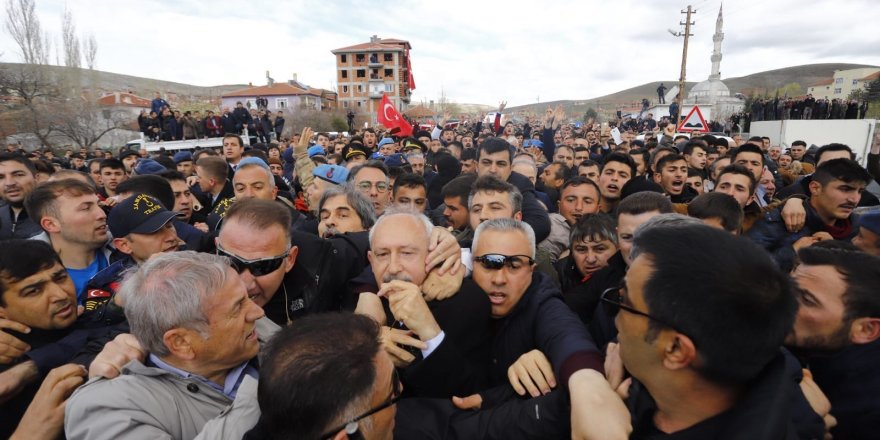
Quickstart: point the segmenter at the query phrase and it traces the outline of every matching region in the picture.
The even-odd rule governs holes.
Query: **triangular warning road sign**
[[[695,105],[688,114],[682,121],[678,127],[678,132],[709,132],[708,124],[706,122],[698,106]]]

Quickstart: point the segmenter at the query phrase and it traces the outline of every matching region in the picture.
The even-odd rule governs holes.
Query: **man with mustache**
[[[781,208],[769,212],[748,231],[747,236],[753,241],[772,252],[776,261],[785,272],[791,270],[797,249],[819,241],[833,239],[850,241],[858,231],[858,225],[854,223],[851,214],[859,203],[863,191],[872,178],[866,170],[853,160],[842,158],[823,162],[812,176],[812,180],[809,184],[810,196],[804,206],[806,210],[806,224],[800,231],[793,233],[786,231]]]
[[[38,379],[49,370],[40,372],[29,358],[31,352],[61,339],[68,334],[77,317],[76,293],[71,279],[55,252],[46,243],[36,240],[15,239],[0,243],[0,315],[5,333],[0,334],[3,346],[16,351],[3,350],[0,354],[0,379],[4,391],[14,390],[10,393],[0,392],[0,400],[4,401],[0,406],[3,416],[0,420],[0,437],[9,438],[40,386]],[[20,382],[20,387],[6,387],[13,382]],[[20,381],[22,376],[30,379]]]
[[[375,222],[376,215],[371,202],[361,193],[349,187],[334,186],[327,189],[322,196],[318,205],[318,211],[320,222],[318,226],[318,234],[323,238],[328,238],[346,233],[367,231]]]
[[[2,201],[0,205],[0,239],[19,238],[30,238],[42,233],[39,225],[28,216],[28,212],[24,208],[24,200],[36,185],[36,169],[32,162],[21,155],[8,153],[2,153],[0,157],[0,197]]]

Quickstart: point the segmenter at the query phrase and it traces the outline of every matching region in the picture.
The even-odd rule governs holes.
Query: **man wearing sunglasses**
[[[524,391],[520,381],[525,382],[517,372],[509,369],[523,356],[537,350],[549,354],[550,368],[571,397],[570,408],[573,438],[626,439],[628,420],[624,419],[625,407],[602,376],[601,356],[584,326],[565,303],[559,290],[548,277],[535,270],[535,236],[530,227],[519,220],[499,218],[482,222],[475,231],[473,281],[484,291],[490,302],[490,316],[493,321],[488,364],[478,365],[460,357],[456,360],[451,350],[442,350],[443,343],[427,358],[427,362],[446,362],[460,367],[448,371],[445,375],[462,375],[486,372],[489,386]],[[502,411],[475,424],[455,412],[439,411],[450,418],[437,417],[441,425],[451,424],[451,430],[469,432],[461,438],[480,437],[470,429],[481,431],[486,428],[502,437],[515,438],[529,435],[543,437],[567,434],[568,405],[566,392],[551,392],[528,403],[530,410],[519,413]],[[396,432],[403,438],[424,428],[413,423],[422,423],[430,429],[430,422],[414,422],[422,409],[417,404],[400,409],[411,416],[398,418]],[[454,398],[453,402],[461,409],[479,409],[483,399],[478,396],[469,396],[463,399]],[[520,403],[512,392],[503,397],[497,397],[497,391],[484,388],[472,392],[488,392],[495,399]]]
[[[705,225],[671,224],[643,228],[635,237],[630,268],[620,289],[609,289],[601,299],[616,316],[619,344],[609,349],[611,360],[618,353],[623,366],[633,377],[631,385],[623,384],[623,370],[610,369],[609,381],[615,388],[628,389],[627,405],[632,418],[634,438],[661,438],[664,434],[682,438],[733,438],[728,434],[736,432],[736,438],[798,438],[791,420],[793,383],[780,347],[794,320],[797,303],[788,288],[786,277],[760,248],[741,238]]]

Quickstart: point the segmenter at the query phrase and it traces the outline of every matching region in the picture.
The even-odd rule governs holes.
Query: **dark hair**
[[[186,177],[181,172],[174,170],[169,170],[157,175],[161,177],[170,182],[173,181],[186,181]]]
[[[560,198],[565,189],[572,187],[583,185],[588,185],[594,188],[598,195],[599,199],[601,199],[601,192],[599,187],[597,183],[590,179],[586,177],[580,176],[575,176],[570,178],[563,183],[559,189]]]
[[[698,170],[694,168],[688,167],[687,177],[693,177],[697,176],[702,177],[702,173]]]
[[[698,196],[692,200],[688,206],[688,215],[701,220],[717,218],[721,220],[721,225],[726,231],[735,233],[740,231],[744,217],[744,213],[738,202],[732,196],[718,192],[710,192]]]
[[[238,141],[240,147],[244,149],[244,144],[240,135],[232,133],[228,133],[224,134],[223,139],[230,138],[236,138]]]
[[[0,163],[7,162],[11,161],[19,163],[26,167],[31,173],[33,175],[37,174],[37,170],[34,164],[28,159],[21,155],[14,153],[7,153],[3,152],[5,153],[0,153]]]
[[[602,166],[602,172],[604,169],[610,162],[618,162],[629,166],[631,171],[630,178],[636,177],[637,166],[632,158],[628,154],[621,152],[612,152],[605,157],[604,162]]]
[[[673,206],[669,198],[663,194],[651,191],[642,191],[630,195],[622,199],[617,208],[617,214],[637,215],[649,212],[657,211],[661,213],[673,213]]]
[[[252,157],[260,159],[264,162],[268,163],[268,157],[267,153],[262,150],[258,148],[250,148],[252,149],[246,150],[242,153],[242,157]]]
[[[597,162],[591,159],[585,159],[585,160],[581,162],[578,166],[578,170],[580,167],[594,167],[592,166],[599,167],[601,171],[601,165]]]
[[[9,284],[15,283],[52,267],[57,263],[63,265],[59,257],[50,245],[40,240],[12,239],[0,241],[0,306],[5,307],[6,303],[4,297]]]
[[[856,162],[850,159],[839,158],[824,162],[822,165],[818,166],[812,176],[812,180],[820,183],[823,187],[834,180],[840,180],[846,183],[869,183],[872,179],[869,173]]]
[[[349,313],[327,313],[301,318],[294,324],[278,331],[265,347],[261,366],[258,396],[261,414],[257,424],[246,438],[274,439],[317,439],[328,430],[347,422],[346,418],[368,410],[377,372],[374,360],[381,349],[378,324],[366,316]]]
[[[877,294],[877,286],[880,286],[880,258],[860,251],[852,251],[845,249],[834,249],[815,246],[802,247],[798,252],[798,258],[801,264],[812,265],[826,265],[833,266],[843,277],[847,285],[842,300],[845,307],[844,322],[849,322],[860,317],[871,317],[880,318],[880,298]]]
[[[396,197],[399,188],[415,188],[422,187],[427,193],[427,184],[423,176],[411,173],[404,173],[396,178],[392,191],[392,197]]]
[[[514,153],[514,147],[505,140],[501,138],[491,137],[481,143],[477,148],[477,160],[484,154],[492,154],[500,152],[507,152],[509,156],[508,161],[512,164]]]
[[[32,162],[37,173],[44,173],[50,175],[54,174],[56,172],[55,168],[50,161],[43,159],[39,159]]]
[[[80,180],[71,178],[48,182],[37,185],[31,193],[25,198],[24,205],[29,217],[36,223],[40,224],[42,218],[48,216],[59,217],[59,213],[56,204],[56,200],[63,195],[71,195],[76,197],[88,194],[95,194],[95,188]]]
[[[662,157],[657,163],[655,172],[660,172],[664,166],[670,163],[681,161],[687,162],[683,155],[675,153],[677,154],[670,154]]]
[[[682,154],[690,155],[694,154],[693,150],[697,148],[701,149],[705,152],[707,147],[703,142],[696,140],[689,140],[685,145],[683,149]],[[713,139],[714,141],[714,136]]]
[[[833,143],[822,146],[818,149],[815,154],[816,162],[820,162],[823,154],[827,152],[840,151],[845,151],[849,153],[850,159],[855,160],[855,154],[849,146],[844,144],[838,143]]]
[[[349,172],[347,179],[347,181],[351,181],[353,182],[356,176],[362,169],[369,168],[377,169],[381,171],[387,178],[389,175],[389,170],[387,166],[381,161],[377,160],[370,160],[352,168]]]
[[[454,178],[442,187],[441,192],[441,196],[443,199],[450,198],[458,198],[461,205],[467,207],[468,205],[468,198],[473,184],[477,180],[478,176],[474,174],[464,174]]]
[[[546,169],[554,165],[557,165],[556,170],[554,174],[555,179],[564,181],[566,177],[568,170],[567,165],[563,162],[555,161],[547,165],[543,168]]]
[[[478,177],[472,184],[467,200],[467,207],[471,208],[473,197],[480,192],[490,192],[507,193],[514,213],[521,212],[523,196],[517,187],[507,182],[503,181],[492,175],[487,175]]]
[[[758,154],[761,159],[762,166],[766,165],[765,164],[764,151],[758,146],[750,143],[746,143],[741,145],[733,155],[732,161],[735,162],[738,155],[745,152]]]
[[[705,225],[677,225],[646,228],[635,235],[631,257],[635,259],[642,254],[650,256],[651,274],[643,286],[643,293],[648,312],[658,320],[670,323],[692,340],[698,352],[699,365],[691,365],[700,375],[713,382],[729,384],[742,384],[754,378],[777,355],[785,337],[791,330],[798,305],[789,288],[787,276],[779,270],[765,251],[750,241]],[[662,325],[651,319],[646,337],[653,341]]]
[[[791,146],[802,146],[806,147],[807,145],[805,141],[801,140],[796,140],[791,143]]]
[[[576,147],[575,145],[574,151],[575,153],[580,152],[589,152],[589,148],[586,147],[582,145],[577,145]]]
[[[581,216],[573,226],[569,235],[569,248],[572,250],[577,242],[590,240],[595,241],[609,240],[616,245],[618,244],[618,237],[616,232],[617,222],[615,218],[607,214],[600,212]]]
[[[108,158],[100,161],[100,166],[99,170],[106,168],[125,171],[124,163],[120,160],[115,158]]]
[[[249,227],[254,230],[264,231],[269,228],[275,225],[279,226],[283,229],[286,239],[290,241],[290,227],[292,220],[291,211],[279,202],[252,198],[237,200],[227,211],[221,226],[225,225],[234,220],[238,220]]]
[[[731,164],[724,167],[718,174],[716,180],[716,184],[720,181],[722,176],[726,174],[733,174],[742,175],[748,177],[749,183],[749,193],[754,194],[758,182],[757,180],[753,173],[752,173],[746,168],[742,165],[736,164]]]
[[[140,194],[147,194],[156,198],[167,210],[173,210],[175,197],[170,184],[166,179],[157,175],[138,175],[121,182],[117,187],[116,191],[118,194],[129,193],[133,195]]]
[[[229,172],[229,166],[224,158],[217,156],[205,156],[198,159],[195,166],[202,168],[203,171],[206,172],[207,176],[198,176],[201,178],[213,178],[221,182],[225,181],[227,179]]]
[[[670,146],[664,146],[666,145],[655,148],[651,153],[650,161],[648,164],[648,168],[653,172],[653,165],[656,159],[657,161],[657,156],[664,152],[670,152],[668,153],[678,154],[678,150]]]
[[[477,156],[477,153],[475,149],[471,148],[466,148],[462,150],[461,154],[460,161],[471,160],[476,160]]]

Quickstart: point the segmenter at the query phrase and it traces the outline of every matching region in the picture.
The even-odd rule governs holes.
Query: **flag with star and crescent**
[[[400,137],[412,136],[412,125],[402,117],[393,104],[388,98],[387,95],[383,94],[377,119],[379,123],[386,127],[393,135]]]

